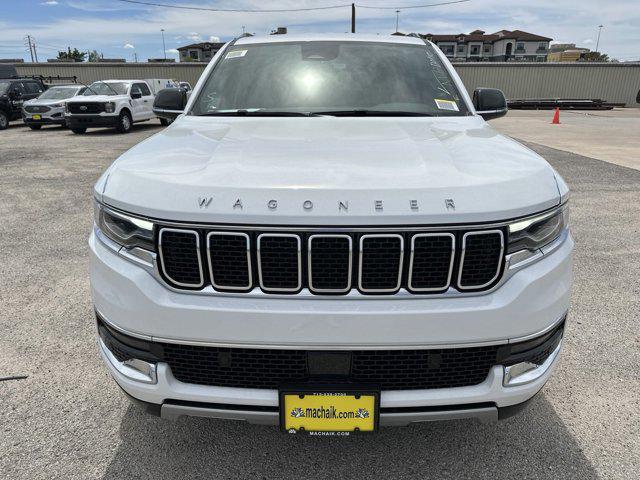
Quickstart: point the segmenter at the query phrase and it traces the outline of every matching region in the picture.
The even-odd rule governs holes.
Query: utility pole
[[[34,57],[33,52],[31,39],[30,35],[27,35],[26,37],[26,41],[27,40],[30,53],[31,60],[32,64],[34,61]]]
[[[163,45],[164,60],[166,61],[167,57],[166,56],[166,50],[164,34],[165,29],[161,29]]]
[[[599,44],[601,31],[603,27],[603,25],[599,25],[599,29],[598,34],[596,48],[596,52],[599,52],[598,47],[599,49]]]
[[[35,62],[38,63],[38,60],[36,47],[35,38],[33,41],[33,50],[35,58]]]
[[[398,33],[399,20],[399,16],[400,10],[396,10],[396,33]]]
[[[134,60],[136,64],[138,61],[137,53],[135,51],[134,54]]]
[[[351,33],[355,33],[356,31],[356,10],[355,3],[352,3],[351,8]]]

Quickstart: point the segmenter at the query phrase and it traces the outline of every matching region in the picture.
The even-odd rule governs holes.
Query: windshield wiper
[[[204,113],[198,116],[263,116],[284,117],[305,116],[303,117],[316,116],[318,114],[307,112],[279,111],[259,110],[253,110],[239,109],[237,110],[228,110],[212,111]]]
[[[380,116],[403,117],[403,116],[410,117],[416,116],[417,117],[431,117],[435,114],[421,112],[399,111],[378,110],[360,109],[355,109],[351,110],[343,110],[327,111],[313,112],[317,115],[340,116]]]

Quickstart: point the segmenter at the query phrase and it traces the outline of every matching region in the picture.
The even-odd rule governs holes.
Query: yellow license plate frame
[[[35,115],[32,115],[32,119],[35,120],[40,120],[42,119],[41,115],[37,114],[33,114]]]
[[[292,434],[305,433],[311,435],[345,436],[357,433],[374,433],[378,431],[380,395],[378,391],[374,390],[312,389],[289,389],[280,391],[280,424],[282,431]]]

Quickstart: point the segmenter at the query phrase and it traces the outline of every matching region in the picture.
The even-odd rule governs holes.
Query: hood
[[[404,117],[400,118],[308,117],[215,118],[184,116],[166,129],[129,150],[110,167],[96,186],[96,194],[103,202],[130,212],[166,220],[222,223],[324,225],[434,224],[500,221],[538,212],[558,204],[560,198],[553,170],[544,159],[520,144],[499,134],[479,117]]]
[[[79,95],[66,100],[69,102],[100,102],[115,101],[124,98],[130,98],[126,95]]]
[[[57,104],[63,104],[69,100],[71,99],[42,99],[36,98],[24,102],[24,105],[41,105],[45,106]]]

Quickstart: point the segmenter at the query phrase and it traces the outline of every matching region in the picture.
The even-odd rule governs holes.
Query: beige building
[[[483,30],[476,30],[466,34],[420,34],[421,37],[433,42],[439,47],[451,61],[462,62],[468,62],[491,61],[495,62],[514,61],[525,61],[546,62],[549,51],[549,45],[552,40],[551,38],[518,30],[511,31],[503,30],[487,35]]]
[[[180,62],[209,62],[225,43],[213,42],[202,42],[188,45],[178,48]]]

